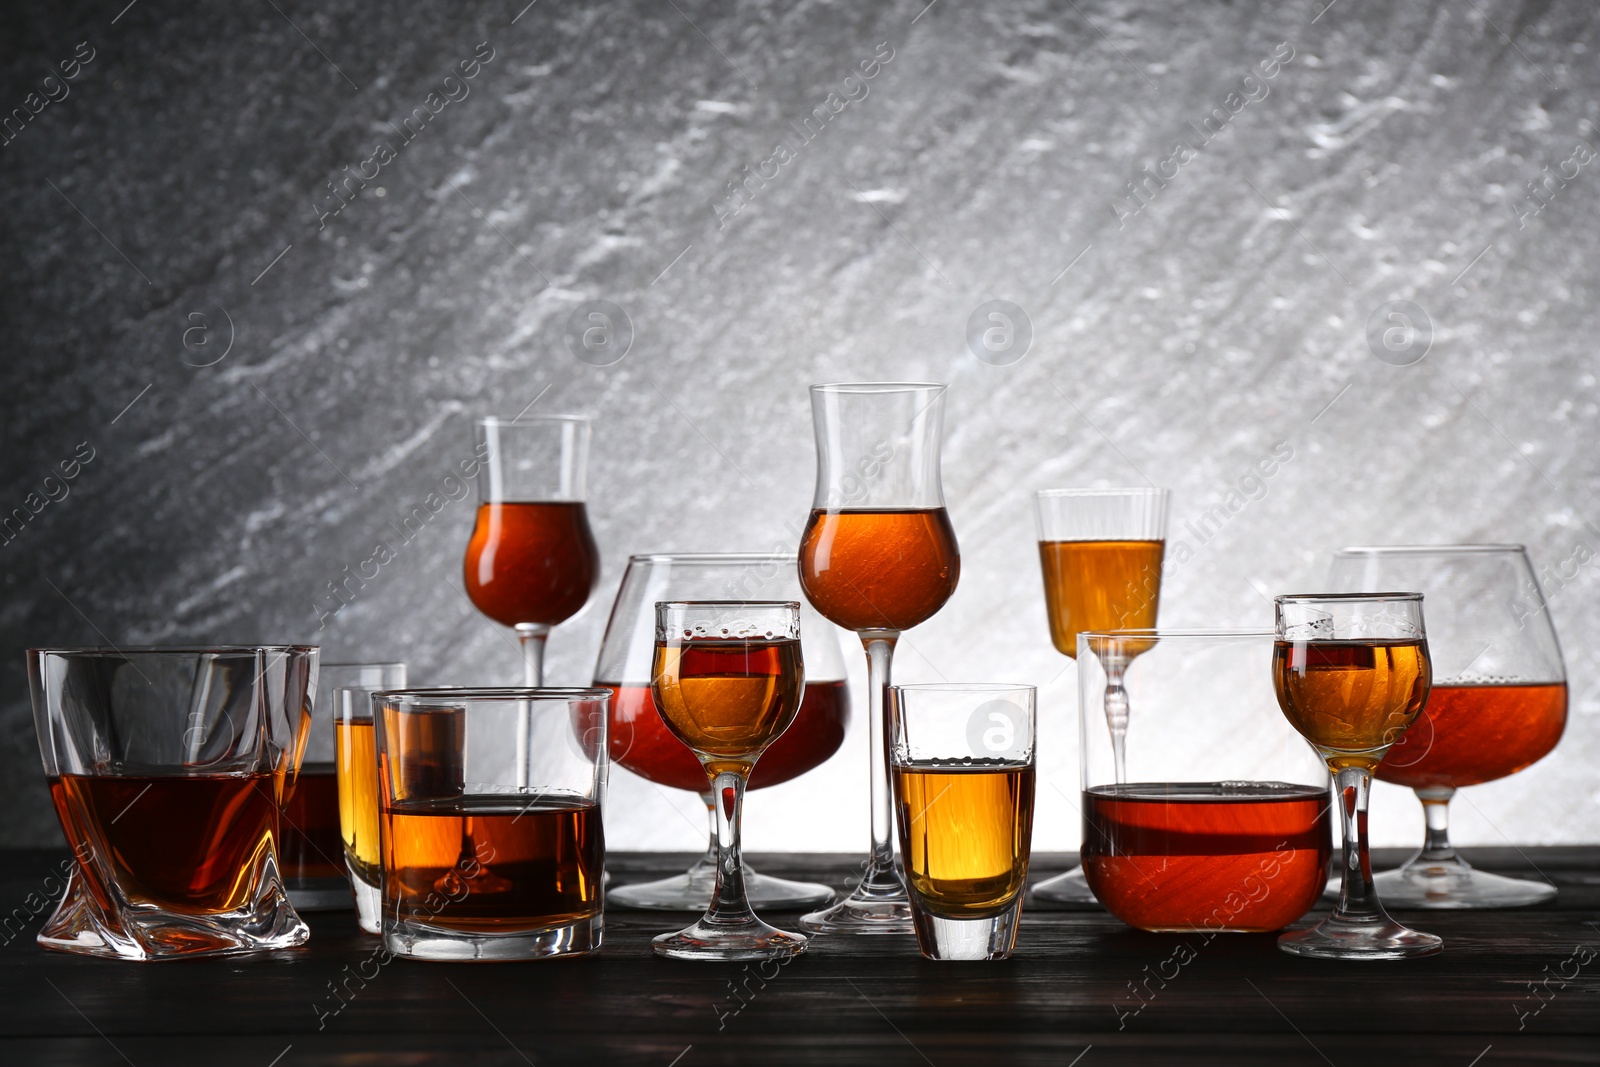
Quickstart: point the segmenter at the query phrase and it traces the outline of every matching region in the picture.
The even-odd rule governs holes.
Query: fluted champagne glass
[[[1331,587],[1351,591],[1399,587],[1420,590],[1426,598],[1434,682],[1424,712],[1386,755],[1375,773],[1378,780],[1413,788],[1426,815],[1423,848],[1402,867],[1374,878],[1384,899],[1395,905],[1426,908],[1491,908],[1529,905],[1554,898],[1556,887],[1540,881],[1512,878],[1475,870],[1457,855],[1448,837],[1448,806],[1457,789],[1516,774],[1552,751],[1565,730],[1568,694],[1562,655],[1544,597],[1524,546],[1513,544],[1360,547],[1341,550],[1332,562]]]
[[[802,537],[799,558],[800,585],[821,616],[859,636],[867,655],[871,809],[871,852],[859,884],[849,896],[827,909],[803,916],[801,926],[813,932],[914,932],[909,902],[895,865],[889,771],[887,697],[893,649],[902,632],[930,619],[954,593],[960,572],[959,547],[944,504],[940,475],[940,452],[945,385],[925,383],[845,383],[810,387],[818,461],[814,506]]]

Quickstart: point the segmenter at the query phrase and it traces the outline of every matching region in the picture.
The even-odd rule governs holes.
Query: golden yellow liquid
[[[1075,658],[1080,632],[1154,628],[1157,618],[1164,549],[1164,541],[1040,541],[1039,546],[1052,641],[1059,652]],[[1137,648],[1128,654],[1137,654],[1146,648]]]
[[[762,751],[789,727],[799,708],[803,675],[799,641],[794,639],[764,640],[713,639],[674,644],[658,644],[655,656],[653,690],[660,715],[670,731],[699,757],[711,775],[729,771],[747,773]]]
[[[346,857],[353,871],[369,884],[376,885],[380,881],[381,859],[379,832],[378,790],[379,783],[373,722],[335,722],[336,769],[341,832]]]
[[[1005,911],[1025,887],[1033,813],[1035,780],[1033,767],[1001,766],[946,767],[896,765],[893,769],[897,820],[905,872],[911,888],[926,911],[943,918],[968,919],[991,917]]]
[[[1360,640],[1299,642],[1278,640],[1274,646],[1273,678],[1280,706],[1295,729],[1318,749],[1334,770],[1350,767],[1376,768],[1388,748],[1396,743],[1422,710],[1431,685],[1431,666],[1425,641]]]

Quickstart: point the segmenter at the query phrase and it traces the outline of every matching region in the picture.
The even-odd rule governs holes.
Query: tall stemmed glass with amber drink
[[[1046,489],[1036,493],[1039,548],[1052,643],[1064,655],[1076,658],[1080,633],[1154,629],[1157,623],[1170,491],[1162,488],[1114,488],[1106,489]],[[1152,645],[1133,640],[1114,643],[1103,664],[1107,679],[1102,701],[1116,758],[1117,782],[1126,782],[1125,742],[1130,710],[1124,675],[1131,660]],[[1095,903],[1081,867],[1034,886],[1035,898],[1058,902]]]
[[[1351,547],[1335,555],[1331,577],[1333,588],[1356,591],[1398,587],[1420,590],[1426,597],[1435,680],[1424,713],[1387,754],[1375,773],[1379,780],[1412,788],[1424,806],[1426,834],[1422,849],[1400,869],[1377,876],[1376,883],[1389,903],[1426,908],[1489,908],[1527,905],[1554,898],[1557,889],[1547,883],[1506,877],[1475,870],[1457,855],[1448,838],[1448,806],[1457,789],[1509,776],[1538,761],[1555,747],[1565,728],[1568,696],[1562,654],[1539,584],[1523,545],[1487,545]]]
[[[1423,594],[1413,592],[1276,596],[1272,672],[1278,703],[1291,724],[1323,756],[1333,775],[1334,798],[1343,826],[1342,886],[1334,913],[1314,927],[1280,935],[1279,947],[1290,954],[1335,959],[1398,959],[1431,954],[1443,947],[1440,937],[1403,927],[1385,912],[1373,882],[1368,851],[1367,816],[1371,777],[1385,755],[1417,718],[1429,697],[1431,666],[1423,619]]]
[[[901,633],[931,618],[953,594],[960,572],[959,548],[941,495],[940,454],[944,385],[915,383],[848,383],[810,387],[819,467],[813,509],[804,531],[799,556],[800,581],[807,598],[824,618],[859,635],[868,660],[871,815],[871,854],[859,884],[848,897],[829,908],[803,916],[801,926],[812,931],[913,933],[909,901],[895,867],[887,740],[886,700],[893,650]]]
[[[464,558],[465,591],[482,614],[517,631],[524,658],[524,687],[542,686],[544,651],[549,630],[580,612],[599,578],[599,557],[586,512],[586,471],[591,429],[587,416],[553,415],[512,419],[482,418],[476,424],[479,500],[476,522]]]
[[[774,928],[756,917],[747,899],[740,845],[742,805],[748,779],[761,754],[792,724],[800,705],[804,679],[798,602],[727,601],[659,602],[656,607],[657,638],[652,685],[656,707],[668,728],[699,760],[717,802],[718,859],[717,880],[709,908],[701,920],[681,931],[654,938],[654,952],[672,958],[731,961],[785,958],[805,951],[806,937]]]

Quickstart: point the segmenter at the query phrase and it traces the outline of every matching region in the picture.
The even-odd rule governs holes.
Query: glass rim
[[[1171,488],[1150,486],[1146,487],[1052,488],[1035,490],[1036,499],[1070,497],[1155,496],[1163,495],[1171,497]]]
[[[187,655],[220,653],[291,652],[321,652],[321,646],[312,644],[218,644],[194,646],[51,646],[33,647],[26,650],[29,655],[127,656],[131,654],[164,654]]]
[[[1335,557],[1386,554],[1406,555],[1443,554],[1455,554],[1526,553],[1526,546],[1519,543],[1464,543],[1456,544],[1423,545],[1419,544],[1366,546],[1348,546],[1339,549],[1334,553]]]
[[[475,425],[489,427],[531,426],[541,423],[575,423],[592,424],[592,416],[581,414],[543,414],[529,415],[525,414],[509,419],[498,416],[480,416],[475,419]]]
[[[602,687],[415,687],[371,691],[372,697],[386,700],[426,702],[430,700],[457,704],[466,702],[542,700],[546,701],[596,699],[612,696],[612,690]]]
[[[808,387],[812,393],[824,392],[871,395],[869,394],[904,392],[948,391],[949,383],[896,381],[883,381],[879,382],[839,382],[814,384]]]
[[[1347,592],[1304,594],[1282,594],[1274,597],[1274,605],[1295,604],[1308,604],[1326,602],[1357,602],[1361,601],[1384,602],[1418,602],[1424,600],[1424,594],[1420,592],[1394,591],[1376,591],[1374,592]]]
[[[651,553],[633,554],[628,557],[628,563],[641,562],[673,562],[695,564],[729,563],[743,561],[798,561],[798,552],[760,552],[738,553],[728,553]]]
[[[722,599],[718,600],[674,600],[656,601],[655,605],[658,612],[664,607],[674,608],[687,607],[739,607],[756,609],[773,608],[792,608],[798,610],[802,606],[799,601],[791,600],[784,601],[734,600]]]
[[[403,661],[373,661],[369,662],[353,661],[351,662],[325,662],[320,664],[321,669],[340,668],[380,669],[403,668],[408,665]]]
[[[1079,633],[1080,638],[1167,639],[1196,639],[1211,638],[1216,639],[1239,638],[1272,638],[1276,636],[1275,630],[1265,629],[1233,628],[1212,629],[1208,628],[1158,628],[1134,628],[1122,630],[1086,630]]]
[[[977,693],[1010,692],[1026,690],[1037,694],[1037,685],[1025,683],[982,683],[940,682],[938,683],[915,683],[889,686],[891,690],[909,692],[940,692],[951,693],[970,692]]]

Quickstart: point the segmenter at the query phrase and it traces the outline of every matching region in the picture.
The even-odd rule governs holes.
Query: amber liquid
[[[310,763],[303,765],[293,785],[282,814],[279,847],[280,870],[287,881],[346,877],[341,861],[343,850],[340,829],[340,812],[337,781],[334,763]]]
[[[1295,729],[1323,754],[1333,768],[1355,767],[1376,768],[1387,747],[1395,743],[1417,717],[1428,697],[1431,673],[1426,643],[1419,640],[1361,640],[1298,642],[1278,640],[1274,648],[1273,676],[1279,704]]]
[[[695,754],[669,730],[656,708],[653,692],[648,684],[626,685],[598,682],[614,693],[610,708],[608,742],[611,761],[645,778],[670,787],[706,793],[710,785]],[[848,685],[842,681],[805,682],[800,707],[791,725],[765,750],[750,777],[748,788],[754,789],[786,782],[822,764],[836,752],[843,742],[849,719]]]
[[[1550,752],[1561,738],[1566,721],[1568,695],[1566,683],[1528,685],[1441,685],[1433,686],[1421,714],[1383,758],[1376,775],[1380,780],[1414,788],[1467,786],[1505,777],[1522,770]]]
[[[1079,633],[1124,629],[1148,629],[1156,626],[1165,542],[1139,540],[1135,541],[1041,541],[1039,548],[1052,641],[1059,652],[1075,658]]]
[[[599,556],[583,502],[481,503],[464,561],[465,590],[476,607],[488,617],[508,626],[524,623],[552,626],[568,620],[584,606],[599,577]]]
[[[257,886],[255,874],[271,851],[279,817],[271,773],[253,773],[158,777],[64,775],[48,780],[52,799],[75,855],[93,851],[114,869],[117,884],[124,897],[174,913],[217,914],[248,908]],[[109,908],[107,889],[98,883],[91,866],[86,868],[90,891]]]
[[[378,885],[381,875],[381,857],[379,831],[378,777],[374,725],[368,720],[335,723],[336,766],[338,791],[338,807],[344,856],[350,869],[369,885]]]
[[[653,689],[660,715],[670,732],[700,756],[708,774],[747,773],[761,752],[790,726],[798,711],[803,674],[799,640],[707,639],[676,644],[658,643],[655,655]]]
[[[897,822],[906,877],[921,906],[938,918],[975,919],[995,916],[1008,908],[1025,886],[1029,860],[1036,775],[1032,767],[982,765],[981,761],[972,766],[895,765],[893,769]]]
[[[385,914],[466,933],[505,933],[561,925],[597,916],[601,911],[604,845],[601,815],[595,803],[567,798],[480,796],[387,805],[384,810]]]
[[[799,556],[800,582],[809,601],[825,618],[850,631],[910,629],[933,616],[955,591],[960,571],[959,548],[945,508],[868,511],[813,511],[804,531]]]
[[[1110,912],[1129,925],[1148,931],[1216,930],[1262,932],[1280,929],[1299,919],[1314,905],[1324,886],[1331,845],[1328,791],[1320,787],[1270,783],[1145,783],[1099,786],[1083,792],[1083,868],[1088,885]]]

